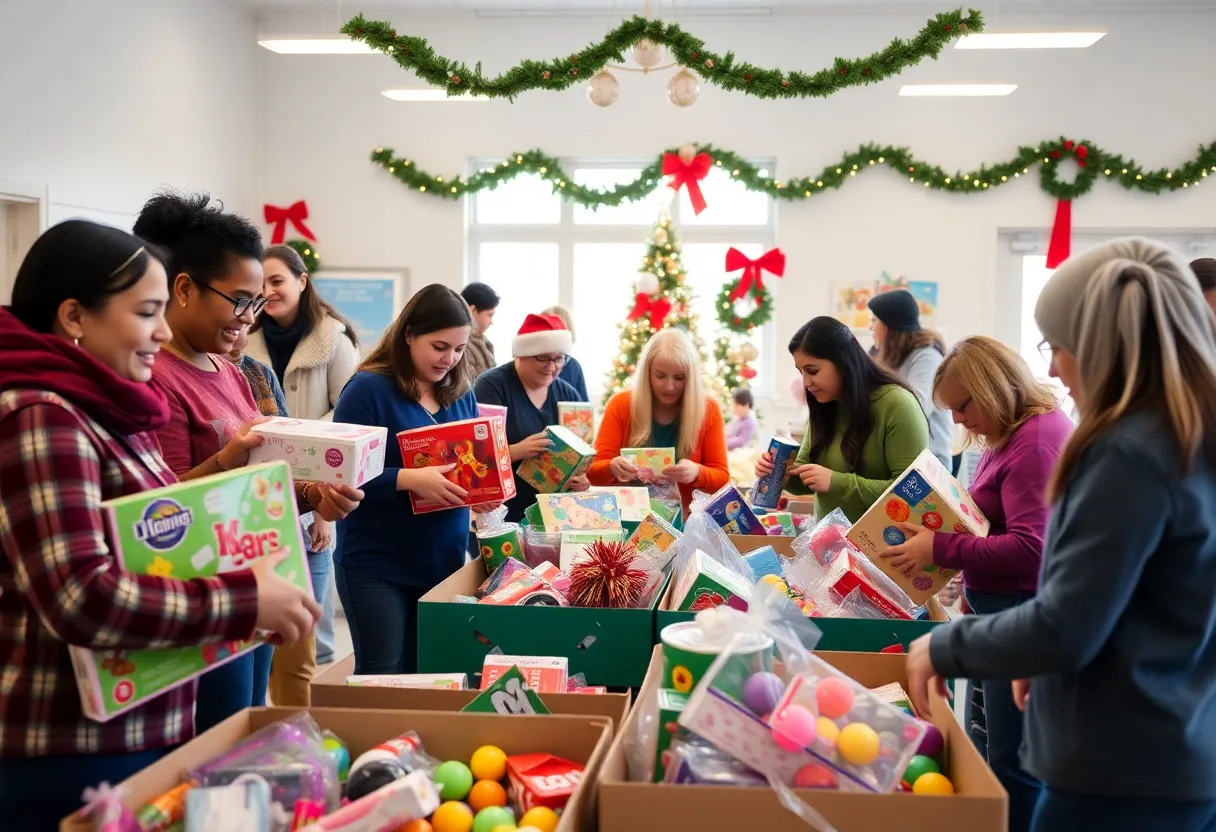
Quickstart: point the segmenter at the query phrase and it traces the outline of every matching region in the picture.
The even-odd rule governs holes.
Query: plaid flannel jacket
[[[67,645],[100,650],[126,650],[194,645],[251,637],[257,614],[256,580],[250,572],[187,581],[124,573],[107,544],[100,502],[174,483],[151,436],[115,437],[60,395],[41,390],[0,391],[0,627],[0,758],[16,758],[66,754],[127,752],[173,745],[192,738],[196,682],[187,683],[103,724],[84,718]]]

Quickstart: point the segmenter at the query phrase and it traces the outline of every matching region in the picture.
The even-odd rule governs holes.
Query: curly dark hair
[[[194,280],[207,284],[225,274],[231,258],[261,260],[263,253],[261,235],[257,227],[248,219],[240,215],[224,211],[222,203],[213,204],[210,195],[204,192],[182,192],[167,189],[156,192],[143,206],[133,228],[135,235],[164,249],[169,254],[165,264],[171,286],[178,274],[186,273]]]

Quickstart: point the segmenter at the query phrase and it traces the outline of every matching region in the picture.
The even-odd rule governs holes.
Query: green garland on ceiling
[[[398,34],[389,22],[367,20],[362,14],[353,18],[340,28],[342,33],[392,57],[400,65],[434,86],[445,87],[449,94],[512,98],[529,90],[563,90],[590,77],[610,63],[623,63],[626,51],[643,39],[667,46],[675,62],[694,71],[710,84],[762,98],[825,98],[843,89],[883,81],[930,57],[936,59],[944,47],[961,35],[983,31],[983,16],[975,9],[959,10],[935,15],[912,40],[895,39],[885,48],[858,59],[836,58],[832,66],[811,74],[760,67],[746,62],[737,63],[734,53],[719,54],[706,49],[703,41],[673,24],[636,16],[609,32],[604,39],[566,57],[545,61],[525,60],[495,78],[482,75],[480,61],[475,68],[436,53],[425,38]]]
[[[952,172],[914,157],[907,148],[865,144],[816,175],[783,180],[763,175],[759,168],[735,152],[708,145],[697,145],[696,151],[709,153],[717,166],[727,170],[750,190],[788,201],[804,201],[823,191],[840,188],[864,169],[882,164],[908,177],[910,182],[929,189],[958,193],[972,193],[1009,183],[1029,173],[1030,166],[1040,165],[1039,187],[1057,200],[1071,200],[1088,193],[1099,178],[1116,181],[1125,188],[1151,194],[1161,194],[1195,186],[1211,172],[1216,173],[1216,143],[1199,147],[1195,157],[1174,168],[1149,169],[1117,153],[1107,152],[1090,142],[1058,138],[1019,148],[1015,158],[966,172]],[[486,168],[466,178],[458,177],[447,179],[422,171],[409,159],[395,156],[390,148],[377,148],[370,157],[403,184],[417,191],[449,199],[494,188],[521,175],[532,174],[547,180],[562,198],[591,208],[610,207],[644,198],[663,182],[662,153],[632,181],[607,188],[588,187],[575,183],[556,158],[535,150],[514,154],[492,168]],[[1057,174],[1061,161],[1080,161],[1074,182],[1061,181]]]

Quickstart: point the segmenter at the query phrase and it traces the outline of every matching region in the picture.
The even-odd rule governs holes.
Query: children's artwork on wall
[[[938,303],[938,285],[936,281],[924,281],[910,280],[903,276],[893,277],[884,270],[876,280],[835,281],[831,285],[832,315],[858,334],[869,332],[872,316],[867,305],[874,296],[890,291],[902,289],[910,292],[918,302],[922,325],[933,326]]]

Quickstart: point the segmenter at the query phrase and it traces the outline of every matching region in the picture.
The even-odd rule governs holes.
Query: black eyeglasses
[[[234,317],[240,318],[249,310],[255,318],[261,314],[268,302],[266,298],[260,295],[256,298],[234,298],[201,281],[194,281],[199,285],[225,299],[233,305]]]
[[[567,361],[567,355],[555,356],[532,356],[531,358],[539,364],[543,366],[552,365],[557,369],[561,369]]]
[[[1045,362],[1049,364],[1051,363],[1053,356],[1053,348],[1045,339],[1037,345],[1037,350]]]

